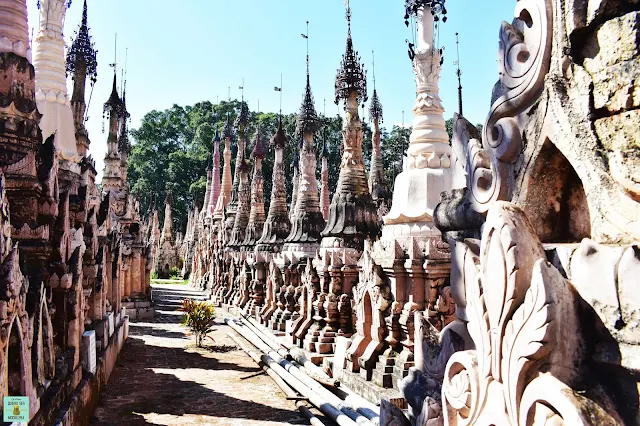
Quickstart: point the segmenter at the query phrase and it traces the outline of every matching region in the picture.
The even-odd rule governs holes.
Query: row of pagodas
[[[0,320],[3,330],[0,346],[0,396],[29,396],[29,424],[52,425],[63,407],[68,407],[71,396],[88,389],[82,404],[73,404],[64,415],[70,418],[93,404],[99,395],[91,389],[103,388],[126,336],[128,318],[125,305],[149,313],[150,250],[137,206],[126,185],[126,158],[129,147],[127,132],[127,112],[124,97],[118,95],[114,76],[113,91],[104,108],[109,120],[108,150],[101,192],[96,184],[95,163],[88,154],[90,140],[85,125],[85,90],[87,81],[96,82],[96,52],[89,33],[86,1],[79,30],[65,57],[63,25],[68,3],[62,0],[43,0],[39,1],[40,29],[34,41],[34,59],[32,64],[25,0],[0,0],[0,47],[3,103],[0,109],[0,212],[0,270]],[[73,76],[74,86],[72,98],[67,97],[66,72]],[[89,380],[81,382],[84,372],[89,374]]]
[[[382,396],[396,397],[398,387],[409,406],[411,425],[543,424],[616,425],[637,423],[640,332],[638,318],[640,259],[640,203],[637,110],[639,100],[626,96],[639,82],[626,78],[624,86],[610,84],[640,59],[637,25],[639,11],[626,8],[595,9],[586,15],[584,2],[517,1],[514,24],[503,23],[500,28],[499,77],[482,133],[460,115],[454,116],[453,145],[449,147],[438,90],[441,56],[433,44],[434,22],[447,12],[443,0],[406,0],[407,16],[417,17],[418,36],[413,59],[417,85],[412,134],[403,172],[396,179],[390,211],[381,218],[376,205],[379,139],[374,136],[368,187],[361,150],[363,135],[357,105],[366,98],[366,82],[349,33],[346,50],[336,81],[336,100],[346,101],[339,182],[329,208],[325,163],[322,168],[322,189],[318,197],[313,136],[317,126],[309,82],[298,120],[298,132],[302,138],[292,204],[287,212],[282,151],[287,139],[280,127],[273,139],[276,157],[270,210],[264,219],[260,162],[256,161],[251,185],[245,158],[246,111],[241,111],[237,122],[239,145],[235,177],[231,181],[230,122],[225,129],[223,182],[218,194],[219,164],[213,171],[205,211],[192,221],[192,284],[210,291],[214,302],[243,311],[311,353],[312,359],[324,358],[334,376],[375,403]],[[403,412],[382,401],[380,418],[384,424],[409,424]],[[259,140],[253,153],[257,161],[265,154]]]
[[[299,346],[321,358],[335,353],[338,340],[347,346],[335,363],[346,369],[345,377],[388,388],[395,387],[413,364],[413,312],[421,312],[439,330],[454,318],[455,310],[446,283],[449,272],[449,252],[431,218],[442,191],[452,188],[451,154],[438,88],[440,69],[440,51],[433,46],[434,19],[440,12],[426,5],[417,12],[420,41],[414,61],[418,93],[414,109],[414,122],[405,171],[397,177],[391,210],[390,195],[383,180],[379,127],[383,109],[374,87],[369,115],[373,118],[372,158],[368,178],[363,157],[363,124],[358,114],[358,105],[368,99],[365,73],[353,44],[351,32],[351,8],[347,6],[348,33],[345,52],[336,79],[336,102],[344,102],[342,161],[337,186],[329,205],[327,155],[322,155],[321,184],[318,188],[314,134],[320,128],[312,94],[308,67],[304,99],[297,118],[296,132],[301,140],[296,160],[291,207],[287,208],[283,152],[288,139],[280,125],[271,142],[275,155],[269,211],[265,216],[261,162],[267,151],[264,142],[258,138],[251,154],[254,160],[252,179],[246,161],[247,110],[243,102],[235,124],[239,146],[232,180],[230,147],[233,129],[228,119],[224,131],[224,167],[220,184],[219,136],[214,140],[213,169],[208,172],[208,182],[202,212],[191,213],[183,247],[193,286],[209,290],[215,303],[235,306],[277,331],[284,332]]]

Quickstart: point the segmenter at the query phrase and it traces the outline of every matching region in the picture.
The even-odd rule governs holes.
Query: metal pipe
[[[237,337],[231,333],[226,334],[246,353],[269,375],[285,394],[289,400],[299,400],[303,399],[308,400],[306,397],[302,397],[268,366],[263,363],[259,355],[252,350]]]
[[[245,319],[247,318],[240,317],[241,322],[259,338],[266,345],[273,350],[274,350],[281,356],[286,358],[288,355],[288,351],[284,348],[279,343],[274,340],[269,338],[270,336],[260,331],[255,325],[250,322]]]
[[[353,426],[359,424],[352,420],[344,413],[328,402],[282,367],[272,358],[269,355],[263,354],[260,359],[267,365],[274,370],[275,373],[282,377],[287,384],[304,396],[308,397],[310,402],[328,416],[341,426]],[[225,321],[229,326],[259,349],[262,350],[266,345],[246,327],[242,330],[231,318],[226,318]]]
[[[301,350],[295,347],[290,347],[288,351],[284,351],[281,346],[287,347],[284,343],[277,341],[275,337],[270,333],[263,330],[250,318],[243,317],[242,319],[256,335],[268,345],[275,350],[284,358],[293,358],[299,363],[309,376],[326,386],[333,387],[339,386],[340,382],[330,377],[321,369],[311,362]]]
[[[296,405],[299,410],[309,421],[312,426],[325,426],[325,424],[312,413],[302,401],[297,401]]]
[[[301,371],[302,367],[294,361],[288,361],[285,357],[287,353],[275,352],[267,340],[266,336],[258,330],[256,331],[254,327],[249,326],[245,329],[254,339],[250,339],[246,334],[239,333],[244,337],[251,342],[256,341],[256,347],[266,353],[280,364],[284,368],[307,386],[315,391],[324,398],[342,411],[359,424],[367,425],[379,423],[379,410],[371,409],[372,404],[363,399],[351,398],[348,402],[344,401],[333,393],[329,391],[315,379]],[[244,320],[242,324],[248,324]]]

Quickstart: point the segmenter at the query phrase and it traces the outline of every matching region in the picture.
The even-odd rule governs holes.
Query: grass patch
[[[183,280],[175,279],[177,280],[167,279],[152,279],[151,282],[152,286],[154,284],[162,284],[183,285],[187,285],[189,282],[189,280]]]

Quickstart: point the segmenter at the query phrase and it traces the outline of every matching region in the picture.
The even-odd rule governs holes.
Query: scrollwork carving
[[[475,345],[475,349],[454,353],[448,362],[443,383],[443,406],[448,425],[477,425],[481,424],[528,425],[535,421],[541,424],[593,425],[618,423],[592,401],[588,404],[582,403],[572,396],[571,385],[582,362],[581,342],[576,295],[571,286],[554,267],[547,263],[544,251],[532,226],[521,209],[510,203],[498,202],[489,212],[480,250],[480,263],[475,274],[466,272],[464,281],[466,300],[467,329]],[[564,396],[557,399],[545,398],[546,393]],[[545,383],[547,389],[541,393],[540,383]],[[593,416],[586,411],[593,410]]]
[[[500,30],[500,44],[498,57],[500,78],[496,87],[501,89],[492,106],[483,130],[483,147],[473,146],[468,150],[468,163],[471,167],[470,179],[474,206],[479,212],[486,212],[493,201],[509,199],[509,173],[511,164],[515,162],[522,149],[522,137],[516,116],[534,104],[539,97],[544,86],[544,80],[549,70],[551,56],[553,9],[550,0],[519,0],[516,6],[514,24],[503,23]]]

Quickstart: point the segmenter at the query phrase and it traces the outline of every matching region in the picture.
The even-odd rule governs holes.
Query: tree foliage
[[[196,206],[201,207],[206,189],[206,168],[212,157],[214,136],[217,128],[222,132],[228,114],[233,124],[241,101],[234,100],[213,104],[207,101],[184,107],[175,105],[164,111],[151,111],[143,117],[139,128],[131,131],[134,143],[128,161],[128,179],[132,192],[140,201],[141,214],[147,215],[157,208],[162,224],[164,212],[164,201],[167,191],[171,191],[174,202],[173,208],[174,230],[185,230],[189,210]],[[339,115],[327,117],[320,115],[323,125],[315,136],[317,151],[317,176],[320,180],[322,142],[325,137],[328,145],[329,184],[330,196],[337,185],[342,149],[342,119]],[[382,129],[382,150],[386,182],[391,189],[395,178],[402,170],[402,158],[408,146],[411,129],[393,126],[391,130]],[[261,113],[250,110],[247,134],[248,144],[246,152],[250,167],[252,163],[250,155],[258,132],[264,143],[268,143],[277,130],[279,115],[275,113]],[[283,125],[288,141],[285,151],[288,196],[290,201],[292,189],[292,173],[291,164],[301,136],[294,134],[296,114],[283,115]],[[273,164],[273,149],[269,144],[269,151],[263,163],[265,203],[267,210],[270,199]],[[371,153],[371,128],[366,123],[363,149],[367,170],[369,165]],[[232,174],[237,153],[237,136],[232,141]],[[223,164],[221,143],[221,169]]]

